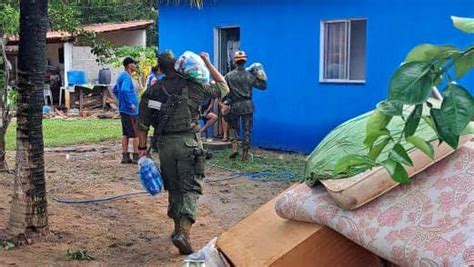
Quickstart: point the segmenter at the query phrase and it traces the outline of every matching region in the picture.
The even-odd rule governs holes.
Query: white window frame
[[[351,21],[364,21],[368,22],[366,18],[354,18],[350,19],[328,20],[324,20],[320,22],[320,51],[319,82],[322,83],[352,83],[361,84],[366,83],[367,76],[367,72],[365,72],[365,79],[361,80],[356,80],[350,79],[350,63],[351,57],[350,53],[352,28],[351,27]],[[345,21],[348,32],[347,41],[345,45],[345,49],[347,54],[347,67],[346,71],[348,74],[348,79],[325,79],[324,76],[325,47],[325,25],[332,23],[339,23]],[[366,39],[366,45],[367,43],[367,37]],[[366,30],[367,32],[367,25]]]

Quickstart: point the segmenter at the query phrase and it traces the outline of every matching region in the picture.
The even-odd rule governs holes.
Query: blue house
[[[304,152],[310,152],[328,132],[343,121],[373,109],[377,103],[386,97],[390,78],[394,71],[413,47],[421,43],[452,44],[462,48],[474,43],[474,38],[453,28],[450,16],[474,17],[474,0],[468,0],[246,0],[209,0],[204,3],[202,11],[183,3],[179,5],[161,4],[159,22],[159,49],[172,49],[176,55],[190,49],[195,52],[208,51],[221,71],[225,73],[230,69],[229,56],[235,50],[241,48],[249,54],[249,63],[260,62],[264,64],[269,80],[267,91],[255,91],[254,96],[256,107],[254,122],[253,145],[268,148]],[[473,92],[474,86],[474,73],[470,73],[461,83]]]

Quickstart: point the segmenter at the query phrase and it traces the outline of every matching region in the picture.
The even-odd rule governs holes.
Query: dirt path
[[[171,243],[169,235],[173,226],[171,220],[166,217],[167,203],[167,194],[163,193],[154,198],[144,195],[100,203],[65,205],[54,201],[53,197],[72,199],[86,199],[142,190],[137,177],[137,166],[119,164],[119,143],[105,143],[100,145],[72,147],[86,152],[74,152],[58,149],[46,152],[46,174],[48,193],[50,229],[53,235],[46,240],[8,251],[0,250],[0,266],[76,265],[80,263],[68,261],[65,255],[67,250],[87,249],[97,259],[87,264],[93,266],[144,266],[179,266],[183,259]],[[223,181],[212,181],[230,177],[230,173],[211,168],[209,171],[204,194],[200,202],[198,220],[193,229],[192,240],[195,249],[202,247],[211,239],[220,234],[290,185],[283,182],[255,182],[242,177]],[[7,224],[13,188],[13,179],[11,175],[1,174],[0,179],[0,228],[4,228]],[[8,158],[14,163],[14,153],[9,153]]]

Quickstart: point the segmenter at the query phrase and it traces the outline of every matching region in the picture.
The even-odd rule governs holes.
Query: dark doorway
[[[240,49],[240,27],[222,27],[216,28],[215,35],[215,41],[216,63],[219,71],[224,75],[233,69],[233,57],[234,53]]]

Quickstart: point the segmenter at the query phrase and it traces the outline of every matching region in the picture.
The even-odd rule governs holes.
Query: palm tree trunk
[[[11,234],[20,234],[29,230],[36,231],[46,229],[48,224],[46,192],[44,169],[44,154],[42,130],[42,112],[44,77],[46,65],[46,36],[48,24],[47,9],[47,0],[20,0],[20,26],[18,94],[17,123],[17,138],[16,171],[13,198],[8,229]]]
[[[6,55],[5,48],[5,44],[8,43],[8,39],[3,37],[4,34],[1,28],[0,30],[0,68],[0,117],[1,115],[0,126],[0,171],[8,171],[5,154],[6,154],[5,141],[6,135],[6,131],[10,122],[10,117],[8,103],[8,88],[9,78],[10,64]]]

